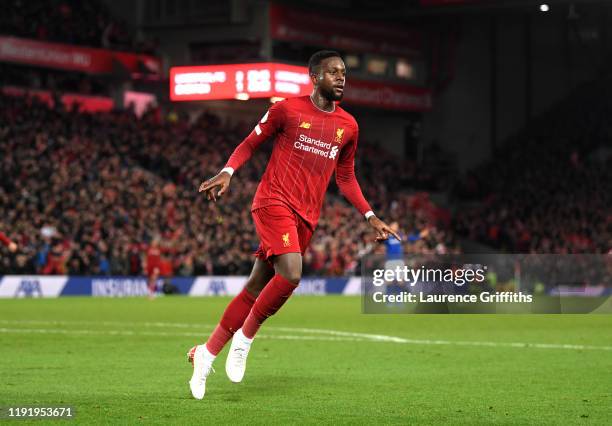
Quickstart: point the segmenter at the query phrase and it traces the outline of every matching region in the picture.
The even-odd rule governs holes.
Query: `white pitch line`
[[[513,342],[467,341],[434,340],[420,339],[409,339],[392,336],[321,329],[278,327],[270,327],[269,330],[275,329],[281,331],[324,334],[329,335],[327,336],[264,335],[257,336],[261,338],[285,340],[339,341],[392,343],[420,345],[444,345],[459,346],[525,348],[575,350],[593,350],[612,351],[612,346],[604,346],[569,344],[545,343]],[[27,328],[0,328],[0,333],[39,333],[76,334],[122,335],[131,336],[135,335],[152,336],[171,336],[202,337],[202,333],[178,332],[154,332],[133,330],[74,330],[41,328],[37,329]],[[30,320],[20,321],[16,320],[0,320],[0,323],[9,324],[43,324],[48,325],[55,324],[59,325],[64,324],[76,325],[85,323],[92,324],[121,325],[170,326],[193,326],[189,324],[174,323],[100,322],[40,321]]]
[[[370,339],[376,341],[390,342],[401,343],[406,343],[410,340],[403,338],[385,335],[363,333],[321,329],[301,328],[279,327],[275,327],[276,330],[283,331],[289,331],[306,333],[323,334],[333,335],[338,336],[353,337]]]
[[[141,331],[119,330],[78,330],[56,329],[34,328],[0,328],[0,333],[6,333],[19,334],[23,333],[48,334],[81,335],[100,335],[123,336],[147,336],[172,337],[176,336],[191,337],[202,337],[202,333],[172,332],[153,332]],[[282,335],[268,335],[262,334],[257,338],[287,340],[302,340],[325,341],[366,341],[368,340],[348,337],[304,336]]]
[[[204,328],[213,329],[216,325],[206,324],[196,324],[163,322],[131,322],[109,321],[56,321],[52,320],[48,321],[36,320],[0,320],[1,324],[30,324],[53,325],[100,325],[157,327],[165,328],[169,327],[182,328],[191,328],[200,330]],[[386,341],[400,343],[404,343],[404,339],[398,337],[383,335],[340,331],[323,329],[300,328],[284,327],[272,327],[265,328],[269,331],[279,331],[312,334],[320,334],[336,336],[349,337],[378,341]]]

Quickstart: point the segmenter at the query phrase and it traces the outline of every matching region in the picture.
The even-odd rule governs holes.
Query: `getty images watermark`
[[[610,297],[612,293],[612,256],[605,255],[415,255],[397,259],[388,259],[381,255],[366,256],[362,260],[362,305],[364,313],[567,313],[612,312]]]
[[[472,303],[480,301],[486,303],[497,302],[533,303],[533,295],[520,292],[495,292],[483,291],[478,294],[433,293],[401,291],[397,293],[387,293],[385,285],[393,284],[398,286],[414,288],[419,283],[426,285],[435,285],[442,284],[460,286],[485,283],[487,266],[479,266],[470,265],[466,268],[433,268],[422,266],[417,269],[406,266],[397,265],[392,269],[374,269],[372,283],[374,287],[379,287],[379,291],[375,291],[372,295],[373,299],[376,303],[412,303],[416,302],[429,303],[454,302]]]

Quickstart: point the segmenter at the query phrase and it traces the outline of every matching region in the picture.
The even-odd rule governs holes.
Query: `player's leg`
[[[234,334],[226,363],[226,374],[231,381],[237,383],[242,381],[246,368],[246,361],[254,337],[264,321],[278,311],[288,299],[297,287],[301,278],[302,264],[302,257],[300,253],[286,253],[274,257],[275,274],[259,295],[241,329]]]
[[[260,297],[251,310],[242,327],[242,332],[246,338],[252,339],[255,335],[263,322],[278,311],[297,287],[301,279],[302,267],[302,258],[301,253],[288,253],[274,257],[275,275],[261,293]]]
[[[302,249],[303,239],[299,232],[300,226],[299,218],[293,211],[283,206],[271,206],[253,212],[254,222],[262,243],[262,250],[267,259],[272,259],[275,271],[274,275],[259,295],[241,329],[237,331],[234,335],[226,363],[226,372],[231,381],[238,382],[242,380],[246,367],[246,360],[254,335],[265,320],[279,310],[296,288],[301,278],[302,268]]]
[[[257,297],[266,285],[274,275],[275,271],[273,267],[266,261],[259,258],[256,258],[253,268],[249,277],[245,285],[245,287],[252,296]]]
[[[154,299],[156,295],[157,289],[157,281],[159,277],[159,268],[155,267],[153,267],[150,271],[146,271],[148,272],[147,281],[147,285],[149,293],[149,299]]]
[[[210,336],[206,343],[206,347],[211,354],[216,356],[223,348],[237,330],[241,328],[251,309],[258,295],[274,275],[274,269],[271,268],[266,261],[257,258],[254,264],[253,268],[244,288],[228,305],[225,310],[218,325]]]
[[[193,347],[188,353],[188,358],[193,364],[193,374],[189,383],[192,394],[196,399],[202,399],[205,393],[206,380],[212,368],[212,364],[217,355],[234,334],[242,325],[258,295],[274,274],[274,270],[269,266],[267,262],[258,258],[255,262],[253,268],[244,288],[227,306],[219,323],[205,344]]]
[[[257,231],[262,241],[262,246],[265,250],[265,254],[272,258],[275,274],[262,291],[252,308],[241,329],[241,334],[248,339],[252,339],[263,322],[270,316],[277,312],[297,287],[301,278],[302,270],[302,255],[308,244],[311,237],[304,230],[304,223],[295,212],[284,206],[271,206],[267,208],[255,211],[253,215]]]
[[[288,253],[278,256],[273,259],[275,275],[280,275],[297,287],[301,279],[302,271],[302,253]]]

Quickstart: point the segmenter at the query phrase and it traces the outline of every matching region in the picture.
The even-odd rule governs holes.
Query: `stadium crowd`
[[[253,261],[252,254],[258,243],[248,208],[272,147],[267,143],[235,177],[230,192],[217,204],[206,202],[196,190],[202,180],[216,173],[242,138],[250,132],[252,123],[224,123],[214,114],[204,113],[194,121],[173,111],[165,115],[157,108],[138,119],[129,111],[90,115],[47,106],[31,98],[1,96],[0,101],[0,228],[20,246],[16,254],[1,247],[0,273],[143,275],[153,248],[159,247],[162,254],[162,275],[248,274]],[[372,142],[361,141],[356,167],[364,193],[376,211],[389,222],[397,221],[406,239],[403,244],[405,253],[458,253],[456,234],[508,252],[555,253],[608,253],[612,245],[612,215],[610,151],[604,148],[612,136],[612,128],[605,119],[612,111],[608,93],[600,88],[583,94],[590,97],[590,109],[579,108],[580,99],[571,99],[532,124],[490,162],[472,172],[456,192],[463,199],[477,199],[476,207],[460,207],[451,221],[450,213],[433,205],[426,193],[406,193],[423,182],[413,162],[401,162]],[[366,253],[384,253],[384,245],[372,244],[372,235],[366,222],[342,199],[333,181],[305,262],[305,273],[332,275],[359,274],[359,258]]]
[[[252,123],[224,123],[214,114],[204,113],[194,120],[170,110],[166,115],[156,108],[138,119],[129,111],[93,115],[64,110],[61,105],[51,108],[33,98],[0,96],[0,228],[20,247],[16,254],[1,246],[0,273],[26,273],[103,275],[144,274],[155,247],[162,253],[161,275],[248,274],[253,261],[252,254],[258,243],[248,209],[272,147],[267,143],[235,177],[229,193],[218,204],[206,202],[196,189],[203,179],[216,173],[242,138],[250,132]],[[595,86],[580,96],[589,96],[590,108],[579,108],[582,99],[571,98],[537,120],[489,162],[472,172],[456,192],[461,200],[477,199],[476,207],[459,207],[452,219],[446,210],[436,207],[425,192],[408,193],[404,190],[431,186],[431,181],[421,179],[414,163],[399,160],[373,143],[361,140],[356,167],[364,193],[376,211],[389,222],[397,221],[405,239],[403,244],[405,253],[458,253],[456,234],[508,252],[555,253],[608,253],[612,245],[612,190],[609,142],[612,137],[612,128],[605,119],[612,111],[607,90]],[[305,258],[305,273],[332,275],[358,274],[361,255],[368,253],[384,253],[384,245],[373,244],[369,226],[339,194],[333,179],[320,222]]]
[[[237,173],[229,192],[218,204],[207,202],[197,189],[202,180],[218,172],[234,148],[251,130],[252,123],[223,123],[215,115],[204,113],[192,122],[184,115],[151,110],[139,119],[128,111],[92,115],[63,110],[60,104],[51,109],[32,98],[0,96],[0,228],[19,245],[18,253],[0,257],[0,273],[82,274],[87,275],[138,275],[144,273],[152,246],[162,252],[162,275],[248,274],[252,265],[252,254],[258,243],[250,214],[250,204],[271,149],[271,143],[264,147]],[[445,211],[436,207],[425,194],[408,194],[398,190],[408,181],[416,182],[414,167],[400,165],[390,154],[384,154],[376,145],[361,141],[356,167],[365,194],[377,212],[388,221],[397,221],[406,234],[405,251],[420,253],[458,251],[457,244],[449,228],[450,218]],[[359,272],[359,255],[371,252],[384,252],[384,246],[372,243],[373,235],[364,219],[340,197],[333,182],[319,225],[305,259],[305,273],[310,274],[343,275]],[[399,168],[413,172],[404,172],[399,180],[391,173]]]
[[[505,251],[523,253],[609,253],[612,247],[612,153],[610,142],[612,138],[612,126],[609,121],[612,110],[610,83],[605,79],[584,87],[534,122],[513,140],[488,163],[470,174],[458,191],[462,196],[483,201],[475,208],[461,208],[455,216],[457,234]]]
[[[8,0],[3,6],[3,12],[0,16],[0,23],[1,33],[19,37],[38,39],[42,41],[57,42],[118,50],[124,50],[148,52],[155,50],[150,42],[137,42],[130,33],[125,22],[114,18],[108,9],[102,2],[95,0]]]

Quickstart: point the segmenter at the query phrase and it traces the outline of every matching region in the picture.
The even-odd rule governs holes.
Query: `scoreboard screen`
[[[176,101],[235,99],[241,99],[275,97],[290,97],[307,95],[311,93],[312,87],[308,73],[307,67],[289,65],[277,63],[252,63],[244,64],[174,67],[170,68],[170,100]]]

